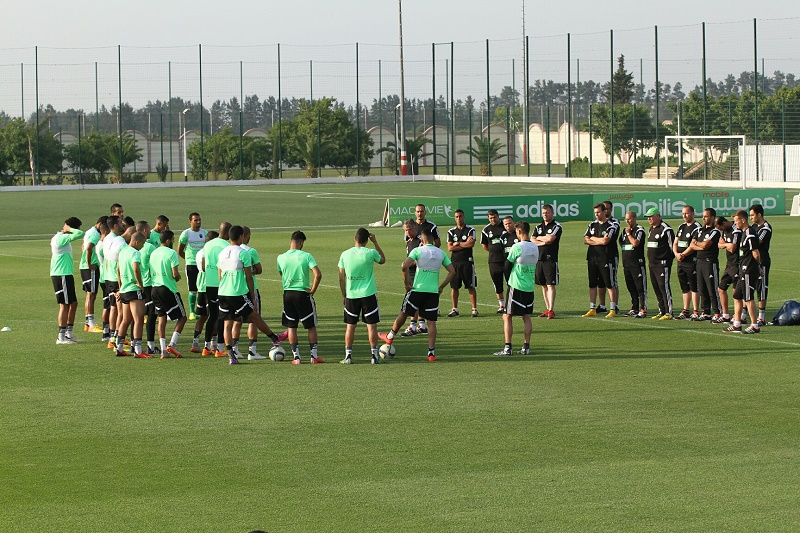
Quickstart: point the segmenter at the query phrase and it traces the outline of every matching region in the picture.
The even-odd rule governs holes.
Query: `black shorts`
[[[220,320],[241,322],[244,318],[249,316],[256,308],[248,295],[240,295],[238,296],[219,296],[219,318]]]
[[[105,283],[109,296],[115,293],[119,292],[119,285],[117,281],[106,280]]]
[[[558,285],[559,279],[558,262],[556,261],[544,260],[546,261],[538,261],[536,265],[535,276],[535,283],[540,286],[553,285],[553,286]]]
[[[197,293],[196,307],[194,311],[195,315],[200,316],[208,316],[208,308],[207,293],[201,291]]]
[[[120,301],[124,304],[129,304],[135,300],[143,300],[145,299],[144,295],[143,290],[135,290],[137,291],[121,292],[120,295]]]
[[[105,281],[99,283],[102,293],[103,305],[103,309],[106,310],[110,309],[111,305],[111,299],[112,297],[108,291],[107,285]]]
[[[497,294],[503,294],[504,290],[504,283],[505,279],[504,274],[504,263],[490,262],[489,265],[489,269],[490,277],[494,286],[495,292]]]
[[[74,279],[73,275],[67,275],[65,276],[51,276],[57,303],[59,304],[68,305],[77,302],[74,283]]]
[[[719,280],[719,288],[725,291],[732,285],[735,287],[739,276],[739,270],[738,266],[727,266],[723,274]]]
[[[152,289],[152,295],[153,303],[157,316],[165,316],[172,320],[177,320],[187,315],[179,293],[175,293],[165,286],[154,286]]]
[[[197,292],[197,281],[199,269],[196,265],[188,265],[188,263],[185,267],[185,271],[189,290],[191,292]]]
[[[759,298],[762,302],[767,300],[769,284],[769,276],[770,264],[762,264],[760,268],[760,275],[759,282],[757,287],[759,294]]]
[[[506,300],[506,314],[514,316],[518,316],[531,315],[533,311],[534,297],[534,293],[520,290],[509,286],[507,293]]]
[[[344,323],[349,324],[357,324],[360,317],[365,324],[376,324],[380,322],[380,313],[376,294],[366,297],[350,299],[346,297],[344,307]]]
[[[470,262],[462,262],[458,263],[452,263],[455,273],[455,275],[449,284],[452,289],[460,289],[463,285],[466,289],[477,287],[477,279],[475,271],[474,263]]]
[[[95,294],[98,292],[98,269],[81,269],[80,271],[82,282],[82,287],[83,291],[88,293]]]
[[[409,291],[406,295],[400,310],[408,316],[414,316],[418,311],[420,319],[425,319],[429,321],[437,321],[438,317],[439,303],[439,293],[434,293]]]
[[[283,302],[282,325],[288,328],[298,328],[299,324],[303,325],[305,329],[310,329],[317,326],[317,315],[315,302],[312,295],[304,291],[284,291],[283,298]]]
[[[760,271],[758,267],[747,270],[740,270],[740,274],[735,287],[733,294],[734,299],[741,300],[748,302],[756,299],[758,285],[759,283]]]
[[[260,313],[261,307],[261,303],[260,294],[257,288],[256,290],[255,295],[251,301],[253,305],[256,312]],[[243,318],[243,322],[247,323],[251,322],[246,315]]]
[[[146,286],[143,288],[143,292],[145,303],[145,314],[155,316],[154,305],[152,299],[152,286]]]
[[[616,269],[612,260],[605,263],[593,260],[587,261],[588,278],[589,288],[614,288],[617,286],[616,279]]]
[[[206,299],[208,307],[214,306],[218,306],[219,304],[218,287],[206,287]]]
[[[682,261],[678,263],[677,271],[677,275],[682,293],[693,292],[698,292],[698,287],[696,269],[696,261]]]

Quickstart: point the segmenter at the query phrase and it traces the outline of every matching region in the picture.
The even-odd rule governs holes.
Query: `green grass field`
[[[729,336],[712,324],[579,318],[588,305],[582,236],[586,223],[567,223],[562,241],[556,320],[534,319],[533,355],[498,359],[490,354],[502,347],[502,332],[482,250],[477,250],[480,318],[441,319],[436,364],[425,361],[425,338],[398,339],[396,358],[384,366],[369,365],[365,328],[357,329],[354,366],[341,365],[344,330],[336,266],[340,252],[351,246],[355,228],[381,218],[386,197],[453,196],[454,183],[322,185],[145,190],[0,193],[6,215],[0,231],[0,325],[14,330],[0,334],[0,530],[5,531],[406,531],[793,531],[800,522],[800,423],[800,336],[795,328],[766,327],[758,336]],[[87,227],[115,201],[137,220],[168,214],[173,230],[184,230],[189,211],[199,210],[208,229],[223,219],[251,226],[265,269],[259,280],[268,323],[279,323],[280,287],[273,263],[294,229],[303,229],[324,276],[318,295],[320,354],[330,364],[293,366],[286,362],[245,362],[238,366],[189,354],[191,322],[179,342],[185,360],[116,359],[94,335],[78,333],[87,343],[56,347],[56,307],[48,278],[49,240],[67,216],[78,215]],[[800,253],[795,244],[797,219],[774,217],[769,319],[785,299],[797,299]],[[380,227],[376,232],[388,261],[376,270],[385,331],[401,304],[402,231]],[[536,194],[538,185],[468,184],[470,195]],[[446,290],[440,308],[451,306]]]

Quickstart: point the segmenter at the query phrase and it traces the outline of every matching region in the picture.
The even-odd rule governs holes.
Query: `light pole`
[[[481,113],[481,138],[483,138],[484,134],[484,127],[485,129],[484,122],[484,112],[486,109],[486,104],[482,102],[480,105]]]
[[[183,139],[184,171],[184,178],[185,182],[188,182],[187,155],[187,150],[186,127],[186,113],[190,110],[187,108],[182,111],[183,119]]]

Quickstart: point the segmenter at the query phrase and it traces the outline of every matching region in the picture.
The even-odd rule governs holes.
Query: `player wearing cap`
[[[652,319],[669,320],[673,318],[672,296],[670,286],[671,267],[675,256],[673,250],[674,233],[671,227],[663,221],[657,208],[651,207],[645,214],[650,225],[646,246],[650,273],[650,280],[657,298],[659,311]]]

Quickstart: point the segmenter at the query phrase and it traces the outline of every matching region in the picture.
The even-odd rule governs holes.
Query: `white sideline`
[[[546,177],[541,175],[533,176],[469,176],[436,174],[435,175],[401,176],[367,176],[320,178],[265,179],[241,181],[204,181],[122,184],[13,186],[0,187],[0,192],[16,192],[46,190],[56,191],[65,190],[100,190],[177,188],[196,187],[237,187],[353,183],[387,183],[421,181],[492,183],[517,183],[559,185],[575,184],[582,185],[662,186],[667,187],[666,179],[659,180],[624,178],[568,178],[561,176]],[[719,180],[673,180],[668,181],[670,187],[730,188],[739,182]],[[791,188],[800,187],[799,182],[765,181],[747,180],[746,188]]]

